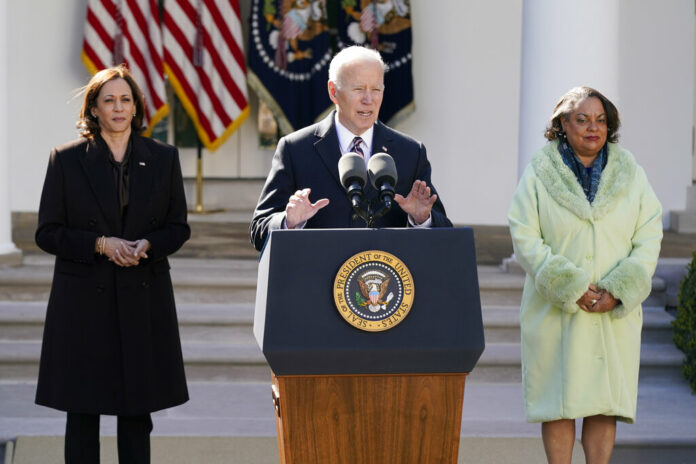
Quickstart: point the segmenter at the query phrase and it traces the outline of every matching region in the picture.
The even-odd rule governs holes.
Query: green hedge
[[[680,284],[679,303],[677,310],[676,318],[672,323],[674,330],[674,341],[676,345],[685,355],[682,368],[682,373],[691,386],[692,392],[696,394],[696,252],[694,252],[692,261],[689,266],[686,275]]]

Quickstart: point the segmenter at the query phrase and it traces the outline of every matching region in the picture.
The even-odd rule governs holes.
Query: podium
[[[280,460],[284,464],[339,463],[457,463],[465,379],[485,349],[473,235],[472,229],[408,229],[359,229],[281,230],[271,232],[260,259],[253,333],[272,370],[272,398],[275,406]],[[367,285],[363,297],[356,292],[346,293],[350,299],[354,293],[358,308],[366,306],[377,315],[389,304],[389,298],[412,292],[412,301],[400,305],[409,311],[395,311],[387,331],[367,331],[360,328],[360,316],[342,314],[335,291],[344,283],[342,272],[354,267],[349,258],[366,255],[386,260],[385,254],[399,259],[410,272],[410,279],[387,297],[367,297]],[[368,279],[360,276],[348,281]]]

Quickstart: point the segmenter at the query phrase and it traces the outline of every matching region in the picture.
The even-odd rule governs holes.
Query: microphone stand
[[[374,228],[374,224],[375,220],[381,217],[389,211],[391,207],[391,198],[387,196],[379,202],[379,208],[375,211],[373,208],[374,204],[370,201],[366,201],[367,208],[362,208],[360,202],[357,198],[352,198],[351,201],[353,209],[356,215],[364,220],[367,228]]]

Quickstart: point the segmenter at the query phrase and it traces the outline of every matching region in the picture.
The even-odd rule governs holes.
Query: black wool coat
[[[80,139],[54,149],[51,154],[41,199],[36,242],[41,249],[56,256],[53,280],[46,316],[36,397],[37,404],[72,412],[123,415],[143,414],[185,403],[188,397],[173,292],[167,256],[177,251],[190,236],[180,164],[177,148],[133,134],[129,166],[129,205],[122,221],[112,172],[106,147],[93,140]],[[138,266],[120,267],[94,252],[96,239],[102,235],[134,240],[145,238],[151,243],[151,248]]]

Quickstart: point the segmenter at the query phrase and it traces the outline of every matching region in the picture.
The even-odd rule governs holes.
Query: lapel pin
[[[145,162],[140,161],[139,164],[141,166],[145,166],[146,165]]]

